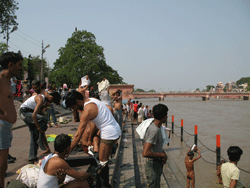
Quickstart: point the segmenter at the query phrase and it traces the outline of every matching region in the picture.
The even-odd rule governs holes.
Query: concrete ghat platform
[[[110,182],[114,180],[112,178],[116,168],[116,161],[119,157],[123,158],[121,160],[119,172],[120,174],[119,179],[115,180],[119,182],[116,187],[146,187],[145,163],[146,159],[142,157],[143,144],[135,130],[138,125],[131,126],[130,120],[125,125],[122,138],[119,141],[119,145],[123,145],[123,149],[122,153],[117,152],[109,165],[110,169],[109,174]],[[170,145],[164,147],[169,157],[167,163],[164,167],[164,174],[161,181],[161,187],[186,187],[186,182],[185,176],[186,172],[184,161],[185,155],[188,148],[183,145],[176,137],[172,137]],[[21,127],[13,130],[13,137],[12,146],[10,149],[10,154],[17,158],[16,162],[9,164],[5,180],[5,183],[17,177],[16,171],[28,163],[28,158],[30,137],[30,133],[27,126],[21,126],[24,122],[17,122],[16,127]],[[209,167],[201,158],[195,163],[196,179],[196,187],[222,187],[216,183],[216,172],[214,166]],[[46,135],[50,134],[54,134],[58,135],[62,133],[74,135],[79,124],[79,122],[70,122],[67,124],[60,124],[63,128],[56,128],[54,127],[50,128],[46,131]],[[81,151],[76,150],[69,156],[73,158],[78,157],[85,157],[89,155]],[[54,150],[53,143],[48,143],[52,151]],[[207,172],[215,175],[206,177]],[[72,114],[64,116],[66,118],[73,115]],[[38,155],[40,159],[44,155]],[[38,154],[42,152],[39,148]],[[86,169],[86,167],[79,169]]]

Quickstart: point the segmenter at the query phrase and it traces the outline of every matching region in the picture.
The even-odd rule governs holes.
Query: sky
[[[26,58],[30,54],[34,56],[41,56],[43,39],[44,45],[51,44],[43,55],[51,67],[58,57],[58,50],[66,45],[67,39],[71,37],[76,28],[80,30],[85,30],[94,34],[98,45],[103,47],[107,64],[117,71],[127,84],[133,84],[135,88],[140,88],[147,91],[153,89],[157,91],[191,91],[197,88],[205,89],[208,84],[216,86],[219,81],[225,83],[238,80],[242,77],[250,77],[250,0],[153,0],[57,0],[16,0],[20,9],[16,11],[18,26],[18,30],[10,34],[9,51],[21,51]],[[0,41],[4,41],[1,35]]]

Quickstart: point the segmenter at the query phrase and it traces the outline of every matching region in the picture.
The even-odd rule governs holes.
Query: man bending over
[[[70,149],[71,141],[71,137],[67,135],[63,134],[61,134],[56,137],[54,144],[54,153],[52,153],[47,156],[43,159],[39,173],[39,176],[37,184],[37,188],[59,188],[59,185],[64,182],[65,176],[66,174],[76,179],[76,180],[70,182],[60,187],[66,188],[83,187],[89,187],[88,183],[87,183],[86,179],[91,176],[91,174],[86,172],[76,171],[68,165],[68,163],[64,160],[65,156],[69,153]]]
[[[105,175],[104,180],[109,187],[108,180],[109,180],[108,173],[108,168],[107,164],[112,149],[112,145],[118,140],[121,134],[121,130],[119,124],[117,123],[108,107],[105,104],[98,100],[93,98],[89,98],[85,100],[82,94],[76,91],[72,91],[67,95],[66,100],[66,106],[73,109],[78,108],[84,108],[81,114],[80,120],[80,124],[77,131],[73,138],[73,140],[70,149],[70,153],[79,142],[89,121],[92,121],[97,127],[100,131],[100,140],[99,155],[100,165],[104,167],[105,166],[107,171],[104,174],[104,169],[102,169],[103,174]]]
[[[45,132],[47,129],[48,118],[44,115],[42,111],[46,106],[51,104],[53,102],[57,104],[59,104],[61,97],[60,99],[60,94],[56,92],[55,92],[51,94],[51,99],[45,99],[45,96],[41,94],[36,95],[31,97],[24,102],[20,107],[20,116],[23,121],[27,124],[29,128],[31,141],[30,142],[29,161],[33,163],[37,161],[38,160],[37,156],[38,144],[41,149],[46,150],[41,154],[47,154],[51,152],[47,142],[47,140],[45,136]],[[32,85],[33,88],[36,85]]]

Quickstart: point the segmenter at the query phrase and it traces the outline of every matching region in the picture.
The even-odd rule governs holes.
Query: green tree
[[[136,92],[146,92],[142,89],[139,88],[134,91]]]
[[[156,91],[152,89],[147,92],[156,92]]]
[[[249,92],[250,90],[250,77],[243,77],[237,81],[236,82],[237,86],[241,85],[242,84],[248,83],[248,87],[246,88]]]
[[[104,51],[104,48],[96,44],[95,35],[91,33],[84,30],[82,31],[75,31],[72,35],[67,41],[66,46],[59,49],[59,57],[54,64],[54,66],[49,76],[49,81],[55,81],[56,85],[61,85],[64,83],[72,84],[74,88],[77,87],[79,83],[81,78],[85,75],[89,75],[92,84],[96,84],[96,83],[101,81],[103,78],[107,78],[111,84],[118,84],[123,83],[122,80],[123,80],[119,75],[113,68],[106,64],[106,63],[103,51]]]
[[[3,42],[0,42],[0,57],[7,49],[7,44]]]
[[[30,84],[35,78],[35,73],[34,68],[35,70],[33,59],[32,61],[32,57],[30,54],[27,60],[27,68],[28,76],[28,80],[30,80]]]
[[[6,43],[2,42],[0,42],[0,56],[6,51],[7,47]],[[0,65],[0,71],[2,71],[2,67]]]
[[[17,29],[17,27],[18,23],[16,22],[17,16],[15,15],[15,11],[19,9],[17,5],[19,4],[14,0],[0,0],[0,26],[1,28],[0,33],[4,35],[4,39],[5,37],[7,40],[7,49],[8,47],[9,34]]]
[[[210,91],[212,87],[213,88],[216,88],[212,85],[207,85],[206,88],[207,88],[206,91]]]

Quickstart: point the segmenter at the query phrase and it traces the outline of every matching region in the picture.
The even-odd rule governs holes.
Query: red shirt
[[[138,113],[138,104],[134,104],[134,112]]]

